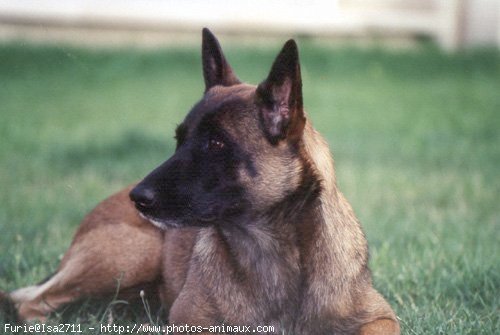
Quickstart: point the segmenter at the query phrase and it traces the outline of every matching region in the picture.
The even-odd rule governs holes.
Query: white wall
[[[61,0],[0,0],[0,16],[20,17],[69,23],[87,23],[117,25],[175,26],[186,27],[203,24],[221,27],[236,28],[248,26],[252,29],[288,29],[292,27],[304,30],[320,30],[336,24],[334,18],[338,16],[337,0],[310,0],[306,1],[254,0],[248,1],[206,0]]]
[[[0,0],[0,29],[2,22],[17,25],[34,25],[39,24],[45,27],[53,25],[72,27],[96,27],[109,29],[166,30],[197,30],[202,26],[207,26],[220,31],[231,31],[263,34],[267,32],[307,33],[315,35],[348,36],[364,36],[374,34],[379,36],[398,35],[409,36],[417,34],[424,34],[434,37],[444,48],[451,49],[463,45],[491,44],[500,46],[500,0],[250,0],[237,1],[219,0]]]
[[[464,42],[468,45],[481,45],[496,44],[500,46],[500,0],[474,0],[472,1],[468,1],[465,6],[464,29]]]

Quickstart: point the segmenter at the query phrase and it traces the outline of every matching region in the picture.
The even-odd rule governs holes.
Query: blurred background
[[[200,49],[202,27],[209,27],[219,38],[226,55],[241,80],[256,84],[266,77],[275,56],[288,38],[295,38],[299,44],[305,104],[310,120],[328,141],[335,156],[337,180],[364,227],[369,242],[374,283],[399,314],[404,334],[497,334],[500,327],[500,103],[500,0],[255,0],[251,1],[165,0],[0,0],[0,290],[8,291],[38,282],[55,270],[83,216],[103,198],[140,179],[172,154],[174,130],[203,92]],[[101,308],[78,306],[75,314],[53,314],[52,322],[81,322],[83,327],[100,324],[121,301],[113,301]],[[132,322],[116,317],[114,322]]]
[[[500,6],[498,0],[300,0],[261,0],[228,2],[224,0],[190,0],[186,1],[166,0],[15,0],[0,0],[0,39],[21,38],[35,40],[114,44],[132,42],[144,45],[159,44],[183,34],[198,32],[200,26],[209,26],[219,32],[235,33],[247,35],[297,34],[335,38],[362,38],[401,39],[430,38],[449,51],[468,46],[489,45],[500,46]]]

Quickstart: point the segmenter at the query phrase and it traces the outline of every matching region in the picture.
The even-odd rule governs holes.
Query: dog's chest
[[[301,278],[298,249],[292,244],[274,241],[272,236],[261,236],[257,239],[253,238],[240,238],[228,241],[227,236],[222,238],[215,229],[199,235],[193,251],[191,274],[203,274],[203,284],[209,298],[224,320],[242,324],[291,324],[299,304]]]

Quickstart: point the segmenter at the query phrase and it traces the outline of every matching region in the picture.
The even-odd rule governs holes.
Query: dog
[[[215,36],[206,27],[202,33],[202,58],[205,93],[176,130],[177,145],[174,155],[139,182],[106,199],[84,218],[56,273],[43,283],[13,291],[9,295],[21,320],[42,319],[59,307],[84,297],[102,296],[116,291],[118,280],[121,294],[138,294],[140,290],[159,296],[168,313],[169,325],[194,325],[208,335],[208,328],[216,325],[253,327],[264,326],[257,333],[284,334],[336,334],[387,335],[400,333],[399,323],[391,307],[372,286],[366,239],[351,207],[336,185],[333,160],[326,142],[313,127],[303,108],[301,73],[297,46],[294,40],[287,41],[276,58],[266,79],[257,86],[242,83],[229,65]]]

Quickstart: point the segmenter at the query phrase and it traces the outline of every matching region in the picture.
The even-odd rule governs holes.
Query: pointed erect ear
[[[275,144],[283,139],[297,140],[301,137],[305,123],[305,118],[303,110],[302,91],[301,77],[299,59],[297,46],[294,40],[288,40],[274,62],[269,75],[267,79],[258,86],[257,91],[257,103],[259,106],[259,111],[262,124],[267,136],[271,143]]]
[[[225,58],[219,43],[215,36],[205,27],[202,32],[202,55],[203,71],[205,83],[205,92],[215,85],[230,86],[240,83],[238,79],[234,74],[232,69]]]

